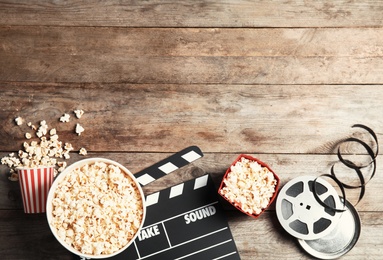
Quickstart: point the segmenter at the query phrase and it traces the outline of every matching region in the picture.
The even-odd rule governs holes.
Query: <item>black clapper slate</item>
[[[201,260],[212,259],[236,260],[240,258],[223,210],[219,202],[217,192],[210,176],[208,174],[146,196],[147,213],[144,225],[139,235],[131,246],[121,253],[108,259],[113,260],[129,260],[148,259],[152,260],[185,259],[197,259]],[[202,152],[195,146],[191,146],[152,166],[136,174],[137,178],[142,186],[163,176],[203,156]],[[80,259],[77,255],[75,259]]]
[[[208,174],[147,196],[147,215],[143,229],[133,245],[113,259],[123,260],[136,259],[156,259],[160,260],[171,259],[225,259],[229,260],[240,259],[239,255],[230,230],[223,210],[218,200],[216,189],[209,175]]]

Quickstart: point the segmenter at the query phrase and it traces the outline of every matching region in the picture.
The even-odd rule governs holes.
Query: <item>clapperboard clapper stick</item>
[[[143,228],[137,238],[131,246],[121,253],[109,259],[116,260],[148,259],[152,260],[183,259],[210,259],[239,260],[240,258],[222,207],[219,202],[214,184],[211,177],[207,174],[202,176],[146,196],[147,214]],[[141,185],[144,186],[202,157],[204,153],[196,146],[191,146],[135,174],[135,176]]]
[[[144,186],[186,165],[204,156],[199,147],[195,146],[190,146],[155,164],[133,175],[137,178],[137,179],[141,186]]]

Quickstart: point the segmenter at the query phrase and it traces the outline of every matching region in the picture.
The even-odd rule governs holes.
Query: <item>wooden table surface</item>
[[[297,176],[327,174],[338,159],[335,150],[341,140],[353,134],[352,124],[363,124],[372,128],[380,140],[382,136],[383,62],[383,2],[374,0],[352,1],[338,0],[274,1],[214,0],[180,1],[176,0],[120,1],[68,1],[6,0],[0,2],[0,157],[18,151],[25,140],[24,133],[31,130],[25,125],[17,126],[13,120],[18,116],[35,124],[43,120],[57,129],[60,140],[71,143],[75,147],[67,164],[85,158],[76,152],[83,146],[89,151],[87,157],[106,157],[120,162],[133,172],[137,172],[190,145],[198,145],[205,154],[203,158],[145,187],[147,195],[209,172],[218,186],[227,167],[242,153],[252,155],[269,164],[281,179],[281,186]],[[58,243],[49,230],[44,214],[24,214],[18,183],[9,181],[9,169],[0,165],[0,259],[72,259],[72,255]],[[226,212],[231,230],[242,259],[312,259],[278,223],[274,203],[259,219],[253,219],[226,205]],[[368,185],[363,200],[356,206],[362,222],[360,238],[356,246],[341,259],[381,259],[383,252],[383,195],[382,161],[378,155],[376,175]],[[79,136],[74,133],[74,126],[78,121],[86,130]],[[57,120],[65,113],[70,113],[72,121],[65,124]],[[79,108],[86,112],[81,119],[75,119],[72,111]],[[357,190],[346,190],[351,202],[356,202]]]

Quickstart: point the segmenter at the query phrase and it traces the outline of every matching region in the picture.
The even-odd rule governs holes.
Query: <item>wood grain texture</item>
[[[383,34],[381,29],[253,29],[146,29],[83,27],[0,27],[0,39],[2,43],[0,50],[1,60],[0,81],[66,82],[118,82],[160,84],[345,84],[383,84]]]
[[[2,210],[0,212],[0,224],[2,232],[0,236],[0,242],[2,246],[0,248],[0,254],[3,259],[57,259],[68,260],[73,258],[69,253],[53,236],[50,230],[44,214],[24,214],[22,210]]]
[[[324,0],[286,1],[282,0],[262,1],[231,0],[217,1],[213,0],[181,1],[174,0],[124,1],[89,1],[85,0],[77,1],[35,1],[8,1],[0,2],[0,10],[4,13],[0,17],[0,24],[16,26],[21,25],[93,26],[144,27],[279,27],[348,27],[383,26],[382,16],[383,2],[374,0],[355,1],[343,0]]]
[[[383,96],[383,85],[371,86],[345,85],[336,86],[326,85],[259,85],[253,86],[241,85],[172,85],[102,84],[64,84],[0,83],[3,93],[0,99],[1,114],[0,119],[3,123],[0,127],[0,145],[4,151],[17,151],[25,139],[24,134],[28,132],[33,133],[29,127],[24,125],[29,121],[38,126],[40,120],[46,120],[50,128],[55,126],[61,139],[74,144],[78,150],[83,146],[90,151],[162,152],[177,151],[192,144],[199,145],[204,152],[235,152],[280,153],[333,153],[339,141],[359,131],[350,127],[357,123],[363,123],[376,130],[379,137],[382,124],[376,117],[381,113],[381,100]],[[86,129],[82,136],[77,136],[73,130],[78,122]],[[72,117],[70,123],[60,123],[59,118],[65,113],[69,113]],[[79,108],[86,112],[81,119],[76,119],[72,111]],[[14,120],[18,115],[25,119],[25,124],[21,126],[16,126]]]
[[[340,141],[352,136],[374,143],[368,135],[350,126],[360,123],[371,127],[382,139],[383,59],[383,1],[323,0],[288,1],[204,0],[90,1],[86,0],[22,1],[4,0],[0,5],[0,157],[19,150],[27,132],[33,133],[27,125],[15,126],[14,117],[20,116],[36,125],[46,119],[50,128],[56,127],[61,141],[72,143],[75,149],[67,163],[71,163],[87,157],[105,157],[119,162],[135,173],[190,145],[198,145],[205,154],[203,158],[146,186],[143,191],[149,194],[210,172],[217,188],[225,171],[240,153],[251,154],[267,163],[280,177],[282,186],[290,180],[303,175],[319,175],[329,173],[331,166],[338,161],[336,150]],[[23,213],[19,184],[8,180],[9,168],[0,164],[0,259],[73,259],[72,255],[58,244],[51,233],[44,215],[27,215]],[[247,217],[222,200],[241,259],[313,259],[300,249],[296,240],[285,232],[277,220],[274,203],[258,220]],[[380,194],[383,183],[381,155],[377,159],[377,175],[368,183],[364,199],[356,206],[362,220],[362,231],[358,243],[343,259],[381,259],[383,245],[382,226],[383,198]],[[361,162],[368,160],[362,147],[348,143],[340,147],[348,158]],[[350,184],[357,184],[355,174],[341,167],[336,170],[342,180]],[[359,190],[347,190],[347,198],[353,203],[357,202]],[[85,109],[84,117],[76,120],[73,109]],[[69,123],[60,123],[59,118],[65,113],[72,115]],[[74,131],[77,122],[86,129],[80,137]],[[76,152],[83,146],[90,153],[85,157]]]

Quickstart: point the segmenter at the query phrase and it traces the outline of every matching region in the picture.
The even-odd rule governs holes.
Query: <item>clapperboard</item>
[[[215,186],[209,174],[202,176],[160,191],[146,196],[147,213],[144,225],[139,235],[131,246],[121,253],[108,259],[115,260],[137,260],[141,259],[158,260],[169,260],[192,259],[205,260],[209,259],[236,260],[240,259],[239,255],[225,216],[224,211],[219,201]],[[174,171],[203,156],[199,148],[195,146],[191,146],[163,160],[140,172],[135,174],[139,183],[143,186]]]

